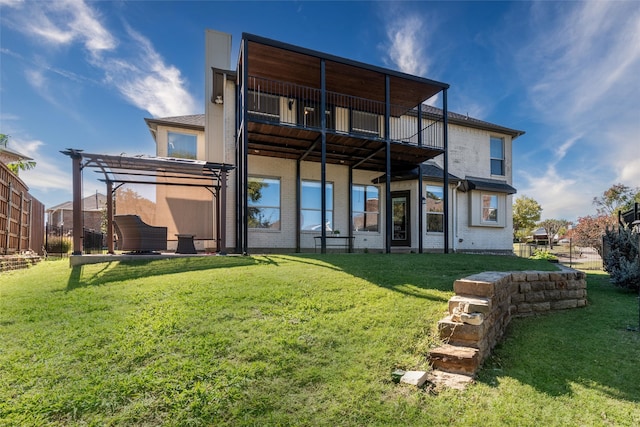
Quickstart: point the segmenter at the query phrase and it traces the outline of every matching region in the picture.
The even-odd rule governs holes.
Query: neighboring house
[[[319,247],[324,251],[332,234],[337,229],[355,251],[455,251],[512,253],[512,154],[512,142],[524,132],[446,111],[447,84],[370,65],[243,33],[237,70],[231,70],[231,35],[207,30],[206,37],[205,115],[145,119],[157,145],[157,156],[205,160],[235,166],[229,175],[224,228],[217,226],[210,193],[199,189],[158,186],[156,223],[168,226],[171,233],[195,233],[197,248],[212,247],[218,231],[223,229],[225,248],[234,252],[312,251]],[[443,110],[424,103],[435,96],[443,100]]]
[[[8,138],[3,138],[5,139],[0,140],[0,163],[6,164],[23,161],[32,161],[33,159],[18,152],[7,147]]]
[[[83,227],[100,233],[103,219],[103,213],[106,207],[106,196],[100,193],[96,193],[82,199],[82,207]],[[71,200],[46,209],[48,227],[53,227],[67,235],[73,235],[73,204]]]

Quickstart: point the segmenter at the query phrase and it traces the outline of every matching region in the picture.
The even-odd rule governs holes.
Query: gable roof
[[[514,139],[525,134],[525,131],[513,129],[471,117],[467,113],[467,115],[460,114],[455,112],[449,111],[448,114],[448,119],[449,123],[493,132],[497,132],[509,135]],[[431,116],[435,119],[441,118],[443,114],[443,110],[439,108],[427,105],[422,105],[422,109],[423,115]],[[415,114],[417,114],[417,110],[415,110]]]
[[[32,161],[33,159],[18,152],[9,148],[4,144],[0,144],[0,159],[4,159],[8,160],[3,162],[6,163],[21,161]]]
[[[164,126],[177,127],[195,130],[204,131],[205,125],[205,114],[196,114],[194,115],[177,116],[161,118],[146,118],[144,119],[155,138],[155,133],[157,130],[158,126]]]
[[[391,177],[391,182],[400,181],[413,180],[417,179],[421,169],[422,172],[422,179],[442,182],[444,181],[444,170],[436,164],[430,162],[426,162],[415,168],[410,170],[393,173]],[[373,183],[378,184],[386,182],[386,174],[372,180]],[[448,175],[450,183],[457,183],[462,179],[450,173]]]
[[[101,193],[97,193],[86,197],[82,199],[82,211],[99,211],[106,208],[106,196]],[[47,209],[47,212],[52,212],[60,210],[73,210],[73,201],[67,201]]]

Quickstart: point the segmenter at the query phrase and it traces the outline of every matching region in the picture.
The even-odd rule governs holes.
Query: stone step
[[[451,314],[438,322],[439,338],[446,342],[450,341],[465,342],[481,342],[485,337],[488,322],[484,322],[479,325],[474,325],[453,321]]]
[[[448,388],[459,390],[465,390],[468,385],[474,382],[473,376],[469,375],[451,373],[436,369],[434,369],[428,373],[427,381],[433,384],[437,387]]]
[[[481,361],[478,349],[468,347],[456,346],[446,344],[429,351],[429,358],[434,368],[441,371],[457,374],[468,375],[474,375],[481,363]]]
[[[456,295],[449,299],[449,313],[452,314],[455,307],[462,306],[467,308],[465,312],[468,313],[478,312],[481,313],[486,314],[490,312],[492,308],[492,303],[490,298],[484,298],[472,296]]]

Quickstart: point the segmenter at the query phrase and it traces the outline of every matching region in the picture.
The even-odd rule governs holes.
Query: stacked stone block
[[[41,261],[41,257],[36,255],[34,256],[0,256],[0,272],[22,269],[30,267],[32,265],[34,265]]]
[[[512,317],[519,317],[559,310],[586,306],[586,274],[562,266],[562,271],[556,272],[527,271],[523,272],[485,272],[454,281],[454,291],[456,295],[449,300],[449,315],[437,323],[440,337],[446,344],[430,351],[429,356],[434,368],[446,372],[473,376],[498,342],[502,337]],[[463,322],[453,314],[456,309],[462,309],[468,313],[481,313],[484,320],[476,325]]]

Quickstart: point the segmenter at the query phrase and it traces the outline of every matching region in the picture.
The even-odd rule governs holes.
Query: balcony
[[[326,133],[326,162],[369,170],[384,171],[389,160],[392,170],[409,169],[444,152],[444,145],[442,111],[430,108],[418,118],[418,106],[447,87],[448,85],[351,61],[257,37],[245,35],[246,42],[241,53],[239,69],[246,67],[246,74],[239,73],[240,107],[246,106],[247,116],[241,120],[239,135],[246,131],[248,141],[247,154],[321,162],[322,131]],[[389,108],[389,130],[386,129],[386,108]],[[386,155],[387,137],[390,143],[390,157]],[[323,93],[325,109],[321,111]]]

